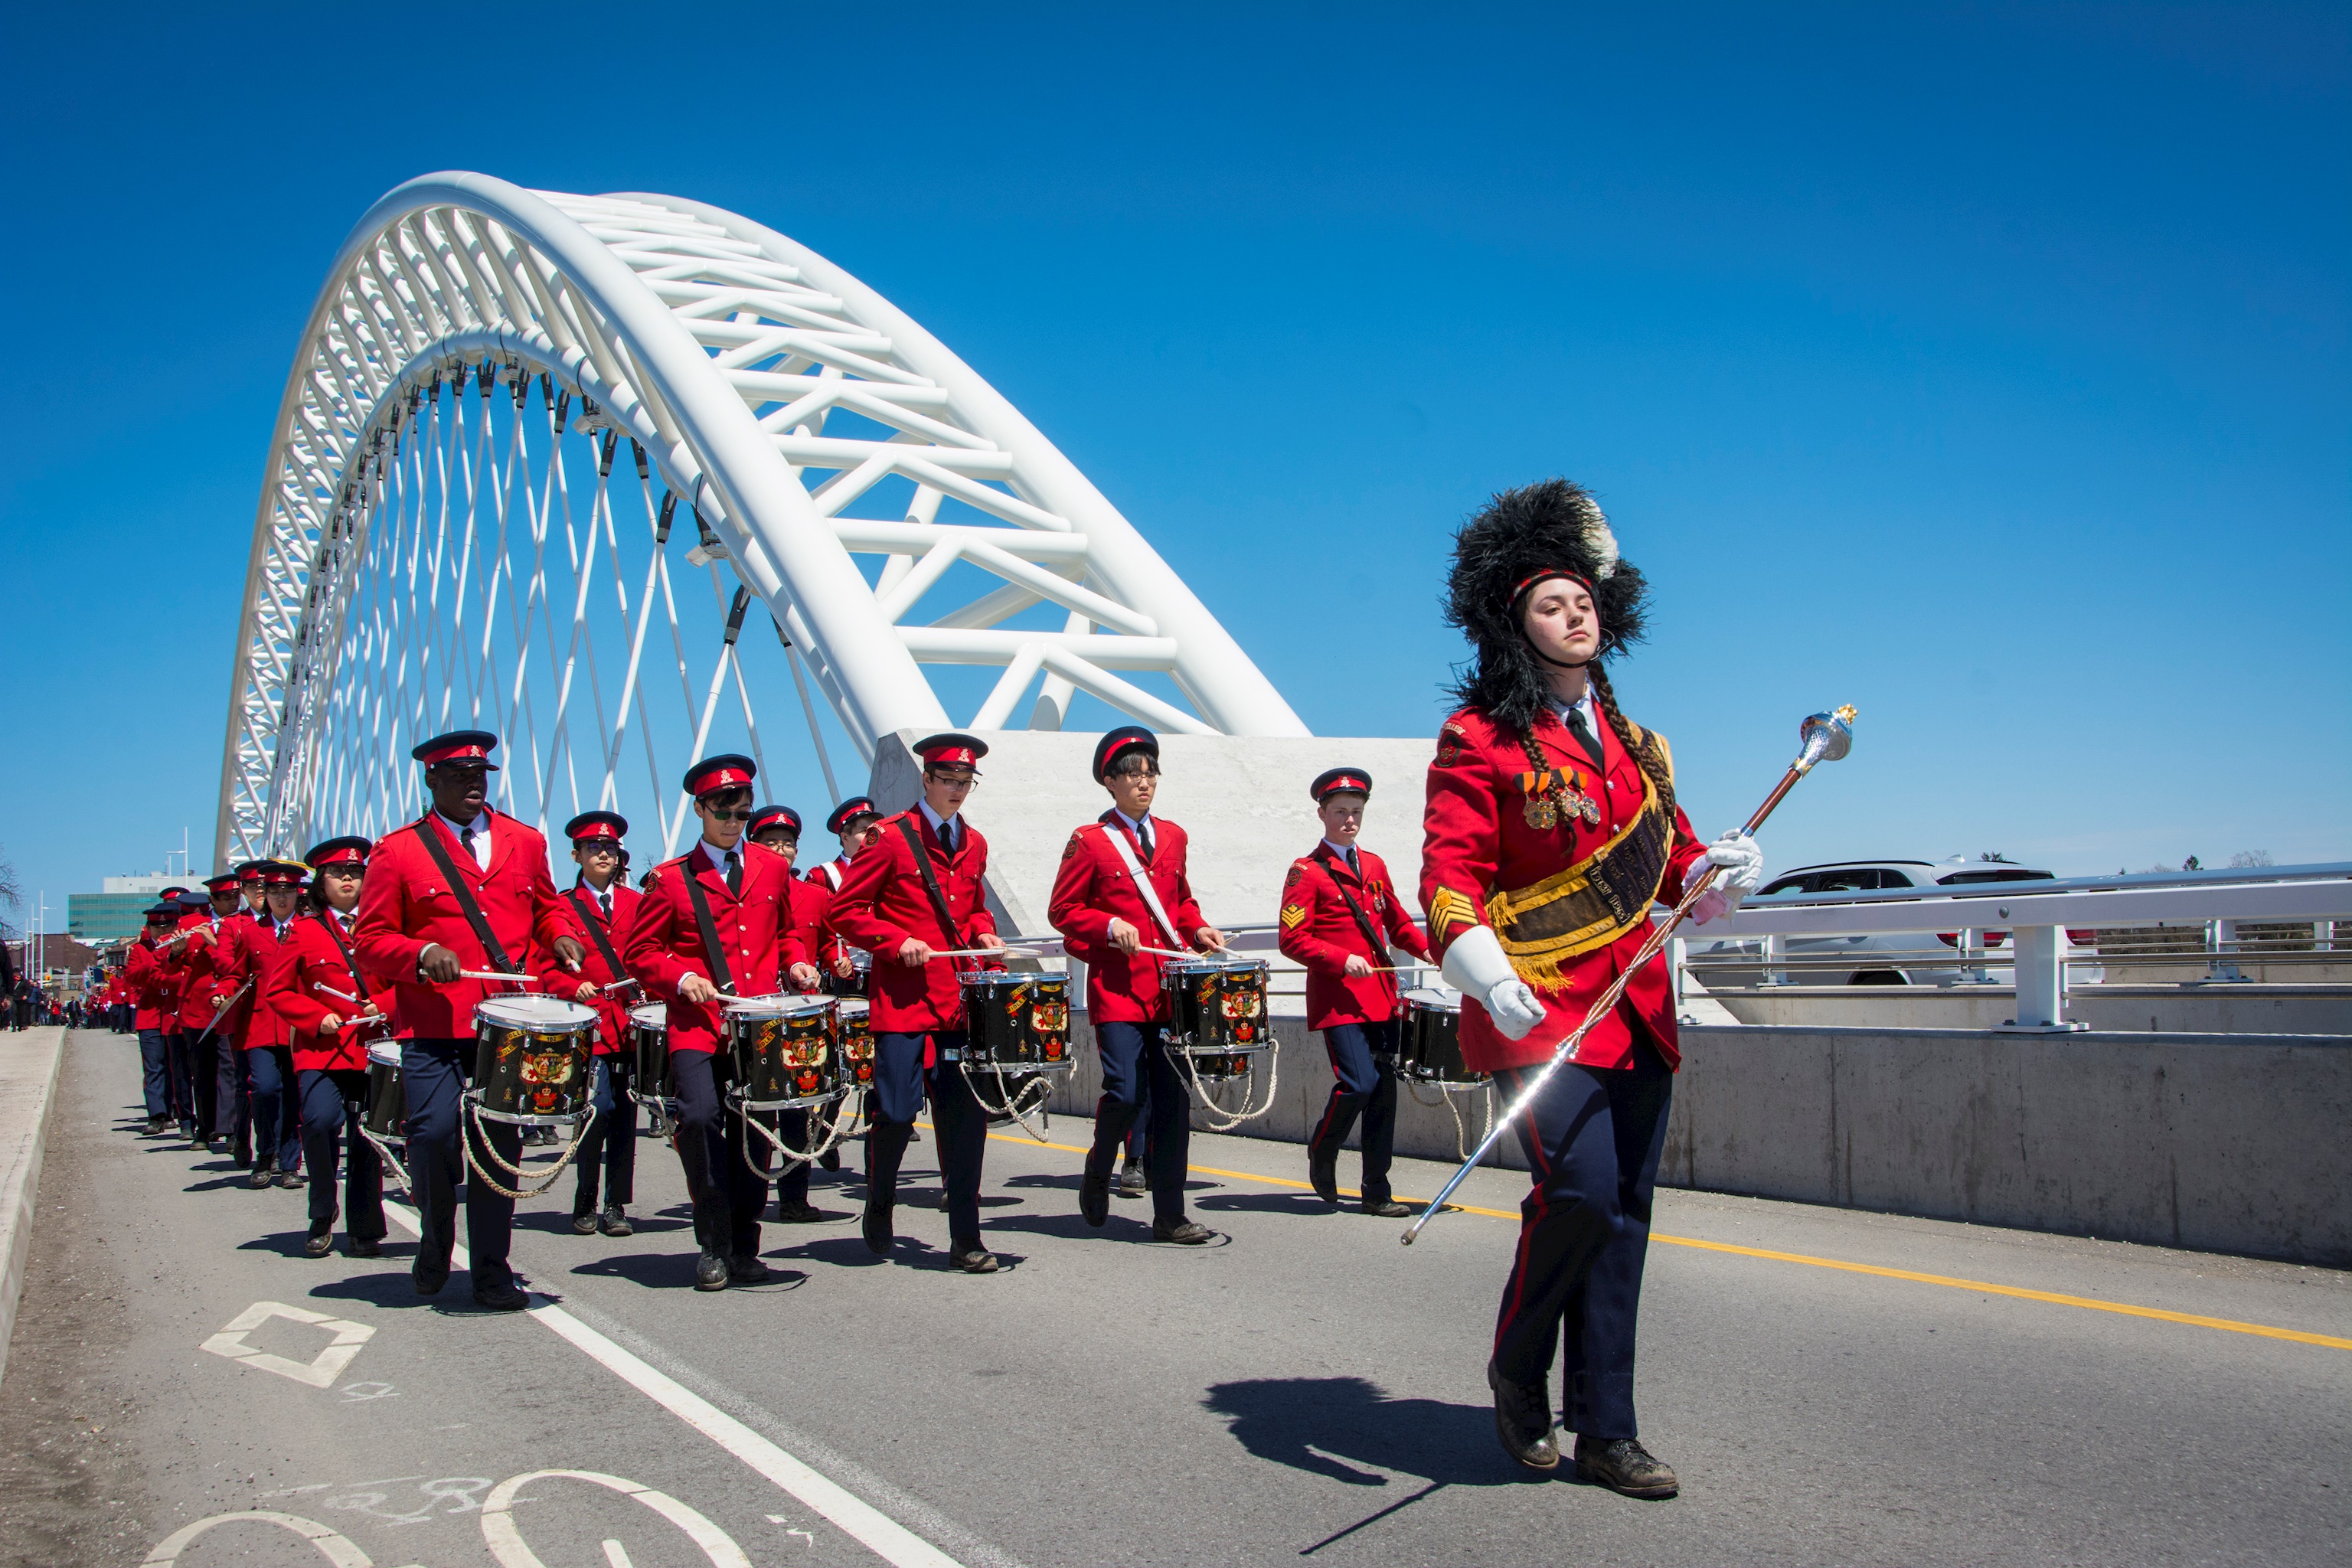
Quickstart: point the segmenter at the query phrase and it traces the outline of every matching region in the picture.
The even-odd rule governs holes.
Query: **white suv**
[[[1966,983],[2014,984],[2013,968],[1987,964],[2010,941],[2005,931],[1971,931],[1965,953],[1960,931],[1787,938],[1780,944],[1780,957],[1795,962],[1790,966],[1770,965],[1768,972],[1786,984],[1951,984]],[[1943,863],[1912,860],[1841,862],[1795,868],[1768,881],[1749,900],[2004,882],[2053,879],[2053,873],[2005,861],[1955,859]],[[1750,984],[1766,978],[1767,966],[1740,964],[1741,958],[1762,959],[1759,938],[1693,947],[1702,981],[1713,984]],[[2065,957],[2070,961],[2096,958],[2095,931],[2068,931]],[[2076,971],[2075,979],[2095,983],[2100,974]]]

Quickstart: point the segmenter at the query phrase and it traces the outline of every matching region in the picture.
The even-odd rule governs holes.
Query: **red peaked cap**
[[[262,868],[267,863],[259,859],[245,861],[234,868],[241,883],[247,884],[256,884],[261,881]]]
[[[499,744],[497,736],[488,731],[469,730],[450,732],[420,743],[412,749],[412,757],[428,766],[450,761],[479,760],[489,771],[498,771],[497,764],[488,762],[488,753]]]
[[[849,822],[859,816],[881,815],[873,802],[868,796],[860,795],[848,798],[838,805],[825,820],[825,828],[837,836]]]
[[[566,824],[563,830],[565,837],[575,845],[600,840],[617,842],[625,837],[628,827],[625,818],[616,813],[599,810],[580,814]]]
[[[803,830],[803,823],[799,813],[791,806],[772,804],[757,807],[749,822],[748,832],[754,836],[771,827],[781,826],[789,827],[796,838]]]
[[[266,887],[299,887],[307,880],[309,868],[301,864],[289,861],[272,861],[264,864],[262,879]]]
[[[1109,766],[1128,752],[1139,748],[1147,751],[1155,760],[1160,756],[1160,747],[1158,737],[1147,728],[1140,726],[1126,726],[1107,732],[1098,742],[1093,757],[1092,776],[1097,784],[1104,783]]]
[[[683,786],[688,795],[697,798],[714,792],[750,785],[757,773],[756,764],[750,757],[730,753],[713,756],[692,764],[686,772]]]
[[[1319,774],[1310,786],[1310,795],[1318,805],[1333,794],[1352,792],[1370,795],[1371,783],[1369,773],[1360,768],[1337,767]]]
[[[371,840],[362,836],[345,836],[330,839],[313,847],[305,854],[304,860],[313,868],[337,865],[364,866],[373,847]]]
[[[976,737],[960,732],[945,732],[928,737],[916,742],[912,749],[929,765],[973,765],[989,752],[989,746]]]
[[[240,877],[235,872],[227,872],[207,879],[204,886],[213,893],[236,890],[240,884]]]
[[[163,925],[176,921],[179,911],[176,904],[172,902],[160,902],[146,909],[144,918],[145,923],[151,925]]]

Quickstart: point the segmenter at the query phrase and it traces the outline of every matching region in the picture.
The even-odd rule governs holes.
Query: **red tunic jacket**
[[[253,981],[252,994],[256,1003],[242,1046],[247,1049],[290,1046],[294,1030],[278,1006],[278,995],[287,984],[295,956],[294,938],[290,933],[281,942],[271,928],[257,921],[245,936]],[[289,924],[294,929],[307,923],[307,911],[296,913]]]
[[[548,966],[542,951],[571,928],[551,880],[543,837],[515,818],[491,810],[492,861],[483,873],[454,831],[435,814],[396,828],[381,837],[371,854],[355,926],[355,948],[372,983],[390,985],[394,1037],[467,1038],[474,1035],[473,1007],[485,995],[513,992],[512,985],[461,979],[443,987],[418,980],[416,961],[428,942],[455,952],[466,970],[487,970],[492,966],[420,834],[436,832],[517,973],[535,975]]]
[[[134,1028],[169,1032],[174,1026],[166,1020],[167,978],[159,943],[142,932],[129,951],[124,968],[125,982],[134,1003]]]
[[[1427,780],[1421,899],[1437,952],[1470,924],[1487,924],[1486,900],[1497,889],[1524,889],[1582,860],[1638,815],[1644,798],[1642,771],[1605,723],[1600,735],[1607,768],[1596,783],[1590,757],[1549,712],[1539,721],[1535,738],[1548,767],[1563,768],[1601,810],[1597,825],[1564,814],[1558,826],[1542,830],[1527,824],[1521,779],[1534,772],[1517,738],[1477,711],[1465,709],[1446,720]],[[1477,1071],[1540,1064],[1580,1022],[1593,1001],[1623,969],[1650,933],[1647,922],[1636,922],[1609,944],[1568,962],[1562,984],[1535,986],[1547,1016],[1524,1040],[1507,1040],[1475,1001],[1463,1008],[1459,1035],[1466,1064]],[[1680,1061],[1666,967],[1655,961],[1633,976],[1618,1008],[1596,1025],[1579,1050],[1580,1064],[1612,1068],[1629,1064],[1634,1043],[1626,1009],[1640,1018],[1670,1068]],[[1706,852],[1677,806],[1660,899],[1678,900],[1685,876]]]
[[[289,1037],[297,1070],[365,1069],[367,1045],[388,1037],[382,1026],[342,1029],[321,1036],[317,1027],[330,1013],[344,1020],[363,1014],[366,995],[353,977],[337,941],[325,923],[336,917],[330,911],[314,911],[295,921],[268,999]]]
[[[871,1029],[876,1033],[961,1032],[967,1027],[958,973],[1000,966],[980,959],[933,961],[917,971],[899,962],[899,950],[909,938],[939,951],[975,948],[979,935],[997,931],[983,894],[988,848],[984,837],[967,821],[961,823],[957,851],[950,855],[919,807],[885,819],[879,842],[853,860],[826,912],[827,924],[845,941],[874,954],[869,996]],[[914,828],[955,924],[944,930],[929,897],[902,823]]]
[[[1160,974],[1163,960],[1147,952],[1127,955],[1110,942],[1109,921],[1116,917],[1134,926],[1146,948],[1171,946],[1108,836],[1120,835],[1150,880],[1164,910],[1177,928],[1175,947],[1192,949],[1195,932],[1207,924],[1191,890],[1185,871],[1187,836],[1178,825],[1153,816],[1154,854],[1147,862],[1136,837],[1113,810],[1096,822],[1075,830],[1066,847],[1049,902],[1049,921],[1064,937],[1066,951],[1088,965],[1088,1006],[1094,1022],[1153,1023],[1166,1020],[1166,1005]]]
[[[830,924],[831,905],[846,878],[848,863],[836,859],[818,864],[800,879],[795,899],[803,940],[818,969],[829,974],[833,962],[845,952],[847,946]]]
[[[1360,955],[1379,970],[1391,964],[1385,948],[1391,945],[1427,962],[1430,951],[1404,910],[1383,861],[1358,846],[1360,877],[1324,842],[1310,856],[1296,861],[1286,879],[1279,917],[1279,951],[1307,969],[1306,997],[1308,1028],[1321,1030],[1339,1025],[1386,1022],[1395,1016],[1399,988],[1393,973],[1349,978],[1342,973],[1349,955]],[[1368,943],[1349,908],[1349,900],[1384,941],[1377,947]]]
[[[237,996],[236,1001],[220,1017],[216,1031],[240,1047],[246,1046],[254,1007],[255,942],[257,928],[255,917],[242,906],[235,912],[221,920],[215,934],[222,951],[215,962],[215,980],[221,994]]]
[[[582,970],[575,975],[549,955],[539,977],[549,994],[574,1001],[582,981],[596,984],[600,992],[593,1005],[600,1016],[593,1054],[609,1055],[621,1050],[628,1040],[628,1009],[646,1000],[635,986],[625,987],[616,997],[607,989],[619,982],[632,979],[625,952],[641,894],[617,877],[610,887],[614,915],[607,925],[596,892],[582,879],[562,897],[572,931],[584,951]],[[621,963],[617,972],[606,963],[597,938],[601,934]]]
[[[722,1039],[723,1005],[691,1005],[678,996],[678,984],[690,973],[715,980],[686,881],[690,875],[703,889],[737,995],[747,997],[774,994],[787,984],[784,969],[807,958],[793,927],[793,877],[781,858],[766,852],[744,853],[741,894],[730,892],[720,866],[699,840],[688,855],[661,865],[661,875],[637,900],[621,957],[652,998],[667,1004],[668,1049],[714,1052]]]

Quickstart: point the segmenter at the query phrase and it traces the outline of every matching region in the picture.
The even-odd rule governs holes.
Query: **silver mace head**
[[[1811,714],[1801,723],[1801,753],[1791,766],[1801,774],[1819,762],[1841,760],[1848,754],[1852,744],[1852,725],[1857,711],[1850,703],[1832,711]]]

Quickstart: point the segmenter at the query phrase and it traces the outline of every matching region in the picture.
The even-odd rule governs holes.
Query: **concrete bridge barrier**
[[[1686,1026],[1661,1180],[1670,1185],[2149,1244],[2352,1268],[2352,1037],[2281,1035],[2109,1034],[2036,1035],[1986,1030]],[[1296,1018],[1275,1020],[1282,1058],[1274,1110],[1235,1132],[1303,1144],[1333,1081],[1318,1039]],[[1075,1019],[1079,1064],[1053,1096],[1054,1142],[1082,1143],[1099,1087],[1090,1029]],[[1431,1159],[1454,1158],[1458,1134],[1449,1109],[1400,1100],[1397,1152]],[[1458,1098],[1470,1142],[1485,1125],[1482,1097]],[[1506,1136],[1491,1163],[1525,1169],[1516,1138]],[[1352,1161],[1342,1161],[1342,1184],[1352,1185]]]

